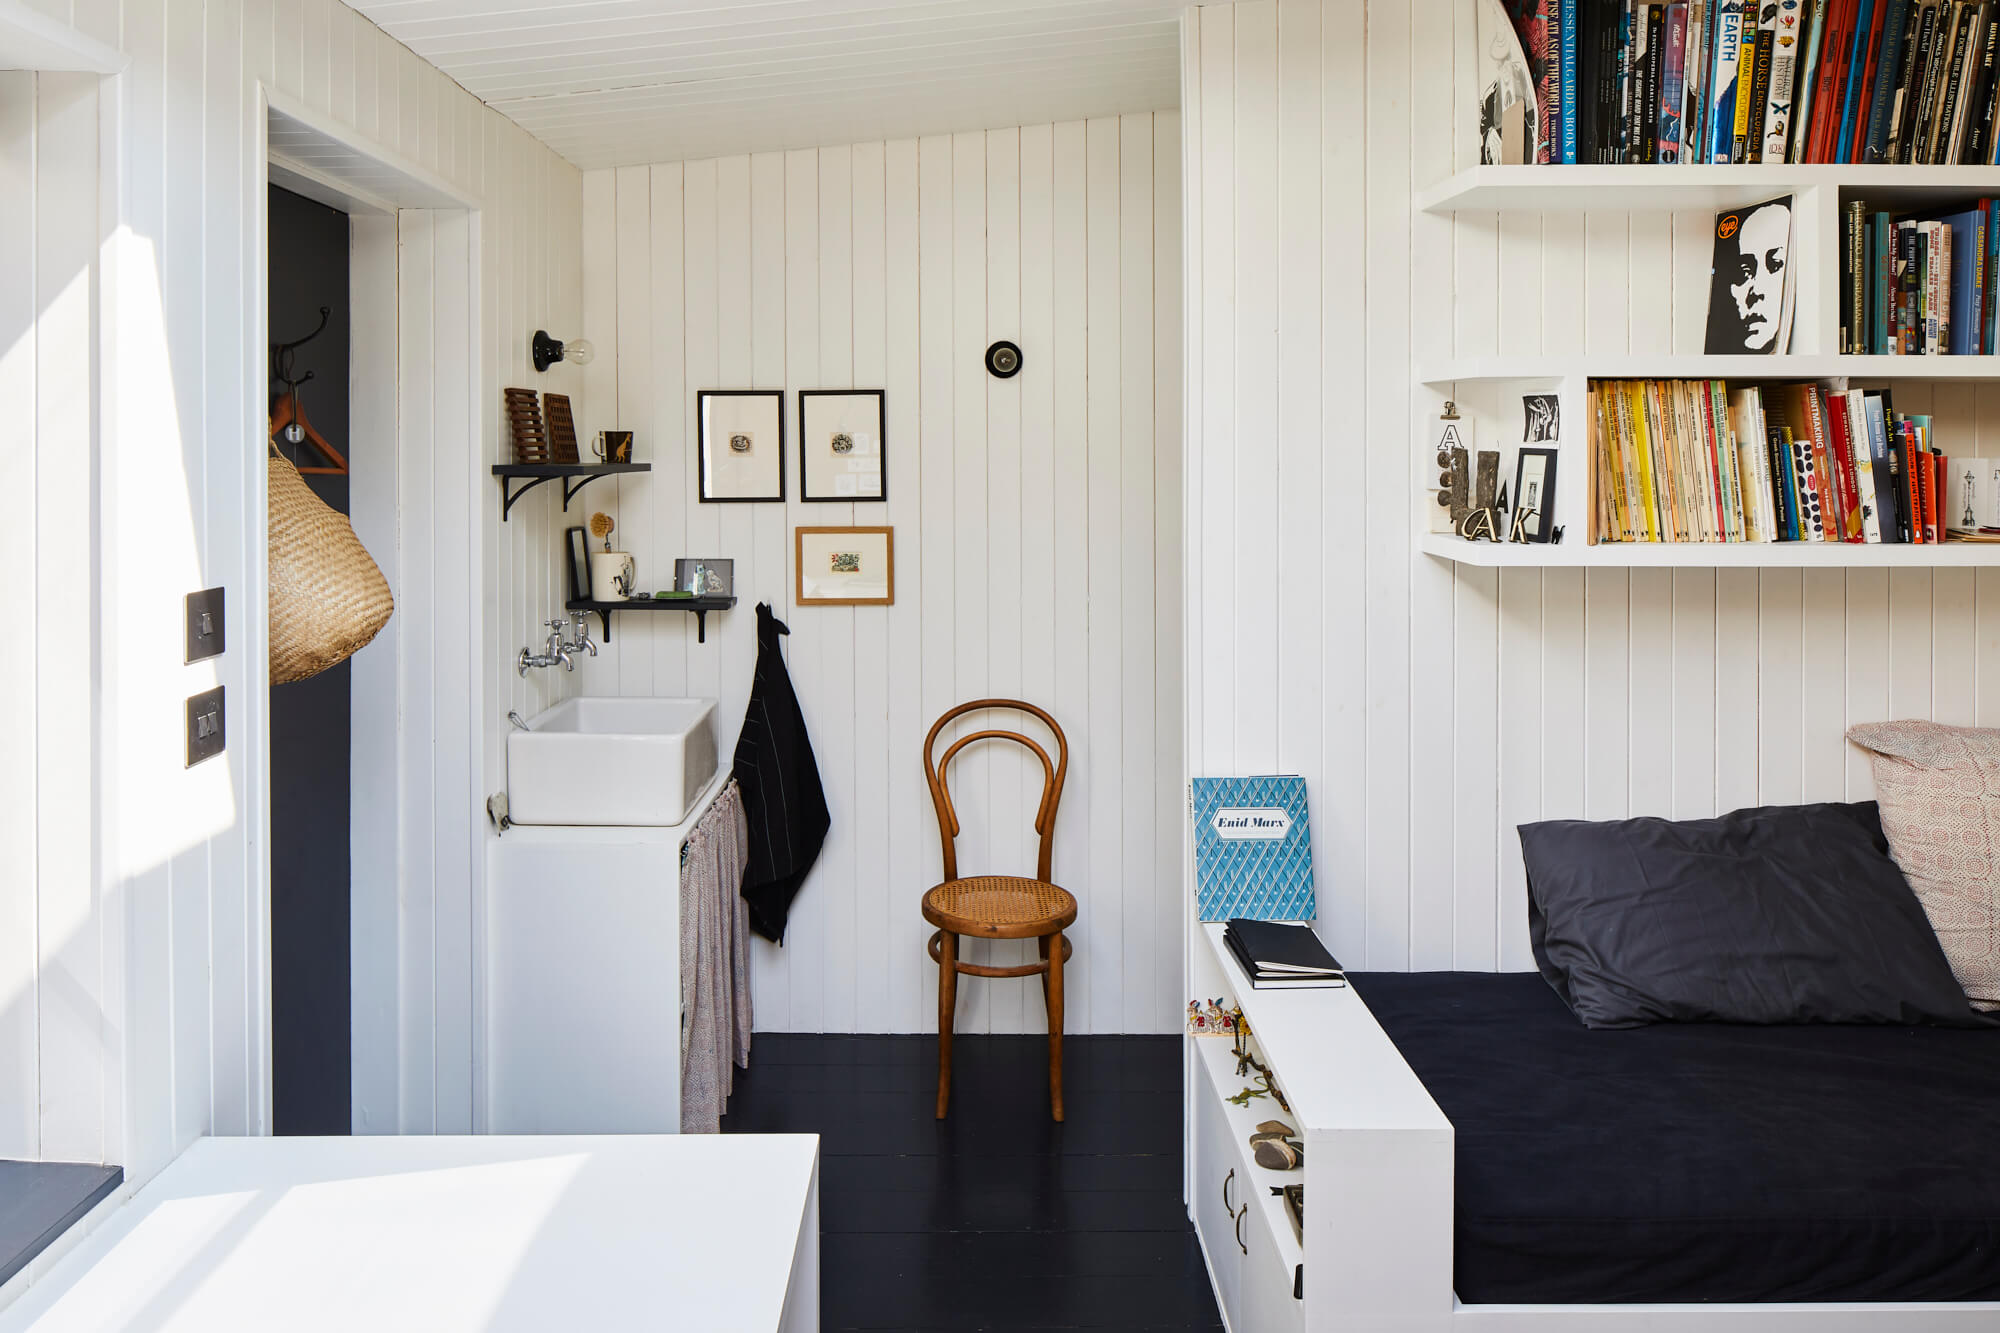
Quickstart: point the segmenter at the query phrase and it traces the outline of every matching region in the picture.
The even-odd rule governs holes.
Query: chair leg
[[[938,987],[939,1021],[938,1025],[939,1059],[936,1118],[945,1119],[949,1101],[952,1067],[952,1045],[955,1010],[958,936],[949,931],[942,931],[940,937],[940,970]]]
[[[1062,1081],[1062,1046],[1064,1003],[1062,934],[1044,938],[1042,943],[1048,966],[1045,976],[1045,992],[1047,1008],[1049,1055],[1049,1077],[1053,1119],[1058,1122],[1064,1121]]]

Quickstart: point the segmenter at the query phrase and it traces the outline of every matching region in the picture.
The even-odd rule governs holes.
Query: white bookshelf
[[[1436,214],[1474,212],[1683,211],[1737,207],[1782,194],[1824,191],[1829,198],[1841,190],[1863,193],[1892,207],[1916,207],[1933,197],[2000,192],[2000,167],[1959,166],[1761,165],[1668,165],[1476,166],[1416,193],[1415,204],[1420,211]]]
[[[1933,568],[2000,566],[2000,543],[1948,542],[1942,544],[1750,543],[1584,543],[1574,527],[1561,544],[1529,545],[1467,541],[1454,535],[1426,533],[1419,537],[1419,549],[1426,555],[1476,567],[1607,568]]]
[[[1416,377],[1425,384],[1443,387],[1480,382],[1633,379],[1815,380],[1842,377],[1861,383],[1904,380],[2000,382],[2000,356],[1863,356],[1828,354],[1780,355],[1659,355],[1613,354],[1598,356],[1505,356],[1462,358],[1419,365]]]
[[[2000,382],[2000,357],[1905,357],[1826,355],[1749,356],[1588,354],[1460,358],[1419,365],[1417,380],[1477,422],[1476,447],[1503,449],[1502,481],[1513,483],[1512,443],[1522,438],[1517,409],[1521,393],[1553,393],[1559,398],[1563,427],[1557,479],[1556,521],[1567,529],[1561,545],[1476,542],[1429,531],[1429,496],[1425,496],[1416,544],[1424,555],[1476,567],[1929,568],[2000,566],[2000,543],[1948,542],[1938,544],[1754,543],[1588,543],[1587,391],[1590,381],[1601,379],[1721,379],[1734,382],[1843,379],[1851,385]],[[1427,488],[1435,470],[1424,442],[1418,470]]]

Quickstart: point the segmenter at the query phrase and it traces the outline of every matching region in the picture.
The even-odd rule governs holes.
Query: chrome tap
[[[530,668],[547,668],[560,665],[566,670],[574,670],[571,646],[563,641],[562,633],[569,623],[565,620],[555,619],[544,623],[551,629],[542,654],[533,654],[526,648],[521,649],[517,659],[517,673],[524,678]]]
[[[598,647],[590,637],[588,629],[588,611],[571,611],[570,616],[571,641],[562,646],[572,653],[583,651],[594,657],[598,655]]]

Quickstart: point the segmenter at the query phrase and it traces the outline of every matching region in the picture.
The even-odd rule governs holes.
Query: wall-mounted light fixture
[[[553,339],[545,331],[537,330],[532,338],[531,353],[535,371],[545,373],[555,363],[565,361],[580,366],[589,364],[594,356],[594,345],[587,340],[579,338],[564,342]]]

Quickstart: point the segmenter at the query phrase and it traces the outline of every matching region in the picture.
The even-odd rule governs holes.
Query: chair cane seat
[[[1031,938],[1051,935],[1074,923],[1078,913],[1077,900],[1060,886],[1040,880],[1006,876],[981,876],[949,880],[930,889],[923,898],[922,911],[926,920],[945,931],[980,938]]]

